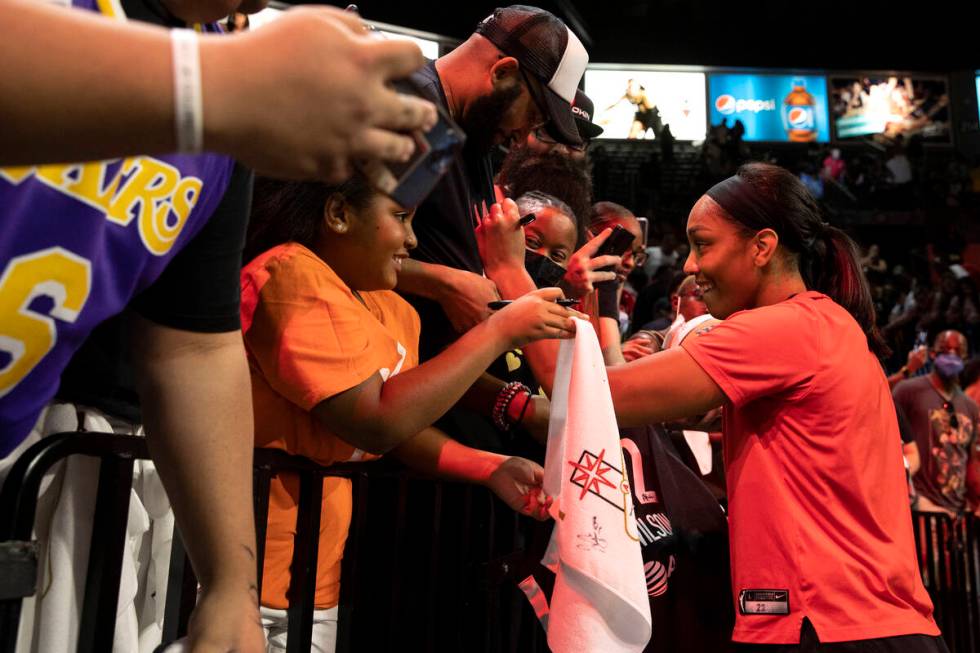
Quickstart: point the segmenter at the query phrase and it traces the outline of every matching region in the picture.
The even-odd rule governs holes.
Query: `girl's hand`
[[[576,299],[584,296],[592,291],[596,283],[615,280],[616,276],[615,269],[621,262],[621,257],[610,255],[595,257],[595,254],[613,230],[608,228],[590,240],[570,257],[562,285],[567,291],[569,296]],[[599,271],[599,269],[612,266],[613,270]]]
[[[579,314],[556,303],[556,300],[564,296],[559,288],[543,288],[527,294],[490,316],[488,324],[502,340],[502,351],[513,349],[534,341],[549,338],[573,338],[575,331],[575,324],[571,317]]]
[[[495,494],[516,511],[542,521],[548,519],[548,510],[553,500],[543,493],[542,486],[544,472],[540,465],[524,458],[511,457],[505,459],[490,476],[486,484]]]
[[[481,218],[476,233],[479,250],[487,276],[492,279],[497,271],[515,268],[523,270],[526,250],[524,232],[519,222],[520,217],[516,203],[509,199],[505,199],[501,202],[494,204]]]

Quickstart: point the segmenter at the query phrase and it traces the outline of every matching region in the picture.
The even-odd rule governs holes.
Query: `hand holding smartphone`
[[[373,160],[359,162],[359,168],[378,190],[388,195],[401,206],[407,209],[415,208],[422,202],[447,171],[455,158],[462,149],[466,139],[465,133],[451,118],[446,110],[438,102],[434,102],[438,117],[436,124],[428,132],[416,131],[409,134],[415,142],[414,152],[407,161],[400,163]],[[418,83],[409,77],[393,82],[392,87],[399,93],[429,100]],[[383,35],[369,24],[365,24],[366,29],[378,38],[385,39]],[[351,4],[345,10],[358,14],[358,6]]]
[[[595,257],[606,255],[623,256],[630,248],[634,239],[634,235],[628,230],[620,225],[616,225],[610,234],[595,253]],[[601,271],[611,270],[612,266],[608,266]]]

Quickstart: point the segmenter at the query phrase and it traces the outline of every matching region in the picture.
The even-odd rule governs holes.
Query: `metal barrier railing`
[[[315,594],[322,479],[328,476],[348,477],[354,484],[354,513],[343,560],[337,652],[404,650],[407,641],[418,650],[541,651],[547,650],[535,616],[507,572],[528,534],[540,525],[507,509],[487,489],[456,483],[436,482],[383,461],[322,467],[304,458],[273,450],[254,451],[254,503],[258,544],[258,581],[260,589],[271,478],[280,473],[299,475],[299,504],[289,596],[287,651],[309,651]],[[77,454],[101,460],[77,651],[111,651],[134,461],[150,458],[144,438],[108,434],[70,433],[50,436],[28,449],[12,467],[0,494],[0,653],[14,653],[23,599],[36,593],[37,548],[32,539],[38,494],[44,475],[57,463]],[[163,642],[172,642],[184,634],[196,599],[197,583],[178,533],[174,532],[163,626]]]
[[[977,592],[980,587],[980,520],[970,514],[956,519],[939,513],[913,512],[913,523],[920,569],[924,583],[934,603],[935,618],[952,653],[971,653],[980,650],[980,597]]]
[[[299,503],[288,616],[288,652],[309,651],[314,602],[322,478],[335,475],[353,480],[354,513],[343,560],[337,652],[417,649],[423,651],[547,651],[544,635],[532,610],[514,583],[528,566],[523,552],[532,539],[539,540],[550,526],[516,515],[482,487],[434,481],[382,461],[322,467],[306,459],[271,450],[256,450],[254,466],[255,498],[260,585],[270,482],[277,473],[299,475]],[[14,652],[22,600],[36,592],[37,548],[32,540],[38,492],[45,473],[72,454],[101,458],[88,569],[84,587],[78,651],[111,651],[134,461],[149,458],[145,439],[108,434],[72,433],[49,437],[27,450],[13,466],[0,493],[0,653]],[[955,520],[937,513],[912,513],[922,577],[936,607],[936,618],[952,653],[980,651],[980,523],[972,516]],[[197,583],[176,531],[171,554],[162,641],[171,642],[183,635],[196,598]]]

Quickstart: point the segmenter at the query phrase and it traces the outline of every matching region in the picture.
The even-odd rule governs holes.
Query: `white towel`
[[[641,652],[651,637],[651,620],[640,544],[605,367],[596,335],[589,322],[577,319],[576,339],[561,342],[552,399],[545,472],[544,491],[555,499],[550,511],[556,522],[549,548],[542,563],[556,574],[547,627],[548,644],[554,653],[593,652],[612,653]]]

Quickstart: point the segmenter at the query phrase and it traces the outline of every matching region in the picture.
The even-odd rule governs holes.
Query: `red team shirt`
[[[803,617],[810,618],[822,643],[916,634],[938,635],[930,600],[921,581],[915,551],[897,421],[887,382],[857,323],[846,310],[819,292],[804,292],[778,304],[736,313],[715,327],[706,327],[685,340],[683,347],[725,393],[724,448],[730,515],[733,593],[736,604],[735,642],[788,645],[799,642]]]

